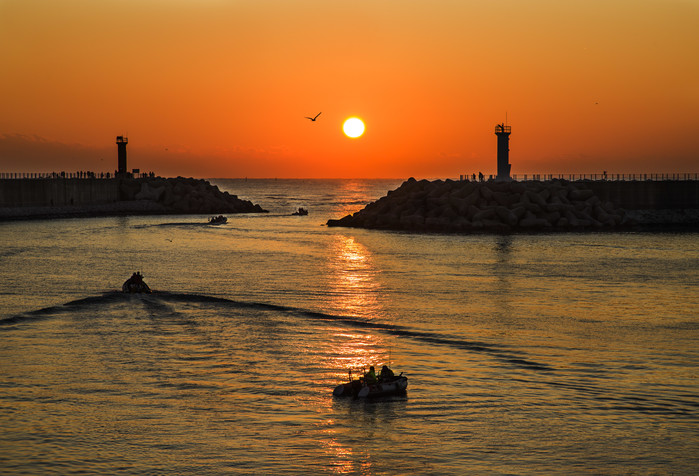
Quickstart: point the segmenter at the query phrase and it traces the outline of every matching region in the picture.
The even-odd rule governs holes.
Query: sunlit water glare
[[[266,215],[231,215],[226,225],[208,226],[206,216],[161,216],[0,223],[0,468],[4,474],[581,474],[693,474],[699,469],[698,294],[699,235],[631,233],[492,236],[421,235],[325,227],[326,221],[355,211],[398,186],[401,181],[357,181],[217,180],[218,186],[271,210]],[[387,363],[410,378],[407,395],[370,402],[332,399],[332,389],[352,369]],[[150,296],[119,294],[121,283],[137,269],[156,292]],[[289,216],[299,206],[309,209],[309,216]]]

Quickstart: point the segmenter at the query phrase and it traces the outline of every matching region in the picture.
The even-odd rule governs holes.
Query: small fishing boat
[[[299,210],[292,213],[292,216],[303,216],[308,215],[308,210],[301,207],[297,209]]]
[[[395,377],[389,369],[390,374],[386,375],[383,371],[383,375],[378,377],[378,379],[370,378],[366,375],[357,379],[353,379],[351,371],[349,373],[349,381],[339,385],[333,390],[333,395],[337,397],[370,398],[402,394],[406,392],[408,384],[408,379],[401,374]]]
[[[143,277],[140,272],[135,272],[132,276],[123,283],[122,288],[123,293],[151,293],[149,286],[143,281]]]
[[[210,218],[208,223],[212,225],[214,225],[223,224],[227,222],[227,217],[223,216],[224,215],[220,215],[218,216],[212,217]]]

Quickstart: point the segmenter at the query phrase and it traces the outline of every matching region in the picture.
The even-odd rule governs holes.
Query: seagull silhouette
[[[305,118],[306,118],[314,122],[315,122],[317,118],[322,112],[319,112],[316,116],[311,118],[311,117],[306,116]]]

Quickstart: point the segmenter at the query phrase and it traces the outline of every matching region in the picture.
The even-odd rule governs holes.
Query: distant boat
[[[227,217],[223,216],[224,215],[220,215],[218,216],[212,217],[210,218],[208,223],[212,225],[214,225],[223,224],[227,222]]]
[[[292,216],[303,216],[308,215],[308,210],[301,207],[297,209],[299,210],[292,213]]]
[[[135,272],[132,276],[123,283],[122,288],[123,293],[151,293],[149,286],[143,281],[143,277],[140,272]]]

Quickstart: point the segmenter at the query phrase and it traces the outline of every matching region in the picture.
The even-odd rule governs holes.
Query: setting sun
[[[346,120],[343,125],[343,130],[346,135],[351,138],[355,138],[359,137],[364,133],[365,127],[363,121],[355,117],[353,117]]]

